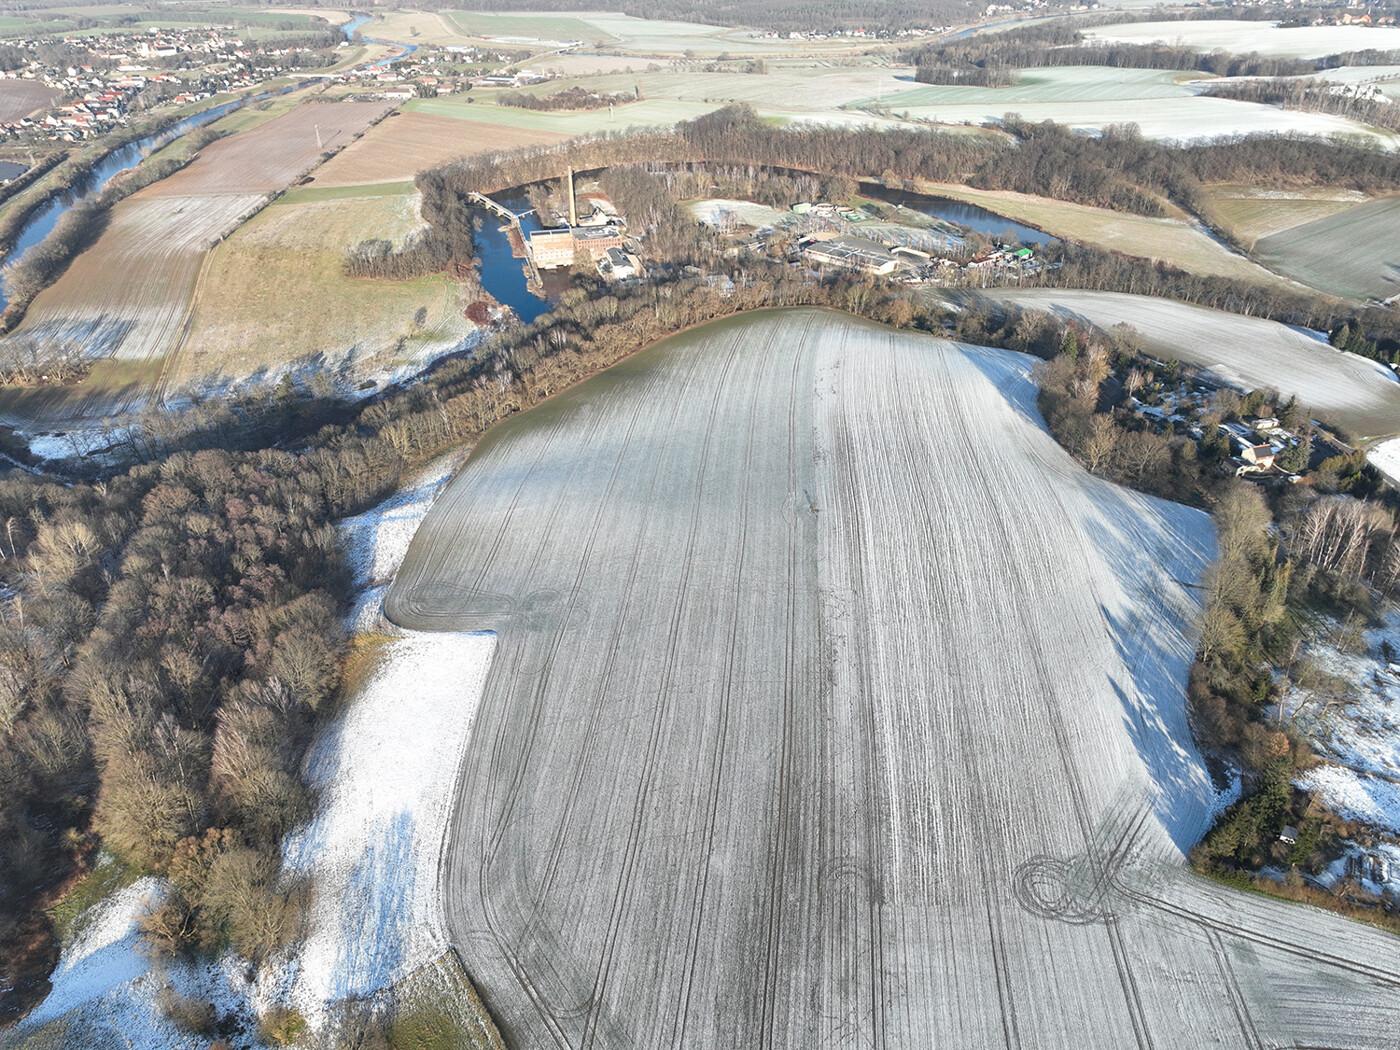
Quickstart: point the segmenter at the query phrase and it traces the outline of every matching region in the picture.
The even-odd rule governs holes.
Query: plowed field
[[[411,179],[417,172],[455,158],[472,154],[562,141],[567,136],[557,132],[507,127],[414,112],[404,112],[377,124],[316,172],[312,183],[317,186],[354,186]]]
[[[276,191],[283,188],[314,165],[322,152],[347,145],[355,133],[363,132],[372,120],[391,107],[382,102],[303,104],[287,114],[251,130],[221,140],[206,148],[197,162],[143,192],[153,195],[172,196]]]
[[[52,335],[85,343],[91,356],[140,360],[164,356],[177,338],[203,255],[214,242],[261,202],[258,194],[197,197],[135,197],[116,206],[111,224],[95,248],[79,256],[60,281],[38,297],[28,313],[24,330],[36,336]]]
[[[0,122],[11,122],[50,105],[59,97],[59,92],[33,80],[16,79],[0,81]]]
[[[463,770],[444,886],[454,941],[512,1047],[1134,1047],[1391,1046],[1399,975],[1390,938],[1336,918],[1198,884],[1181,859],[1204,826],[1212,792],[1184,722],[1183,683],[1193,647],[1191,590],[1214,546],[1204,515],[1093,480],[1056,447],[1037,417],[1026,357],[893,332],[838,314],[789,310],[709,325],[668,341],[495,430],[428,515],[387,600],[390,617],[416,629],[497,629],[498,646]]]

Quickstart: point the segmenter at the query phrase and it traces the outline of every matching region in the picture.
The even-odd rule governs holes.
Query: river
[[[72,189],[58,195],[32,215],[9,253],[2,259],[5,265],[19,261],[27,250],[45,239],[57,224],[62,215],[76,204],[96,198],[115,175],[135,166],[145,157],[190,131],[216,120],[242,105],[245,100],[237,100],[216,106],[186,118],[158,132],[135,141],[108,154],[83,181]]]
[[[319,83],[322,78],[312,78],[283,88],[276,92],[266,92],[221,104],[187,117],[168,127],[115,150],[108,154],[94,170],[74,188],[56,196],[30,217],[9,253],[0,259],[0,266],[7,267],[21,260],[28,250],[45,239],[53,230],[64,213],[77,204],[96,199],[114,176],[137,165],[142,159],[190,131],[208,124],[247,104]],[[405,49],[401,54],[370,64],[365,68],[375,68],[401,59],[417,50],[416,45],[392,44]],[[371,21],[370,16],[358,16],[340,27],[348,39],[358,27]],[[0,310],[8,304],[8,296],[0,290]]]
[[[976,205],[951,199],[914,193],[885,187],[875,184],[862,184],[861,191],[865,195],[966,227],[990,237],[999,238],[1009,230],[1014,232],[1016,239],[1024,243],[1042,245],[1050,243],[1056,239],[1040,230],[1020,223]]]
[[[484,209],[472,208],[475,231],[473,241],[476,255],[480,262],[479,278],[484,289],[500,304],[512,308],[523,323],[529,323],[553,305],[548,299],[542,300],[530,291],[523,261],[514,255],[508,235],[501,230],[502,219]],[[524,197],[509,197],[497,194],[492,197],[495,201],[520,216],[520,223],[526,237],[542,227],[533,211],[523,214],[531,206]],[[567,286],[567,279],[548,275],[546,279],[546,292],[555,291],[555,284]]]

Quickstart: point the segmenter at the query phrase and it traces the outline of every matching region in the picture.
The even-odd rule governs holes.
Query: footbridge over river
[[[542,278],[529,247],[529,242],[519,220],[525,215],[529,215],[532,209],[517,213],[504,205],[481,193],[471,192],[467,194],[468,202],[493,214],[504,222],[507,233],[512,235],[512,244],[518,243],[520,247],[520,255],[524,260],[528,269],[530,284],[532,288],[542,287]]]

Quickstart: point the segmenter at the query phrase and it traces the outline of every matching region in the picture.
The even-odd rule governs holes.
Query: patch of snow
[[[1299,787],[1313,792],[1329,807],[1347,819],[1358,821],[1392,834],[1400,834],[1400,784],[1339,765],[1330,763],[1317,766],[1300,775],[1295,782]]]
[[[379,617],[385,593],[405,554],[417,529],[438,495],[450,479],[456,463],[456,457],[446,456],[435,461],[413,478],[407,487],[368,511],[341,521],[337,527],[356,584],[357,601],[348,619],[349,628],[355,633],[373,630]]]
[[[755,202],[730,199],[709,199],[691,202],[686,206],[696,220],[711,226],[719,226],[722,214],[729,213],[737,223],[756,227],[773,226],[794,218],[794,213],[781,210]]]
[[[322,798],[321,810],[309,826],[290,836],[284,847],[285,869],[311,877],[315,889],[293,997],[306,1016],[317,1019],[326,1003],[379,991],[442,953],[448,945],[437,877],[461,763],[494,651],[495,634],[413,633],[387,643],[379,668],[342,717],[320,734],[308,759],[308,776]]]
[[[147,876],[88,909],[84,930],[64,952],[52,977],[51,994],[18,1026],[21,1033],[60,1018],[68,1020],[70,1045],[95,1047],[110,1045],[139,1050],[202,1050],[209,1040],[187,1034],[165,1019],[157,999],[165,986],[184,996],[213,1004],[220,1018],[234,1018],[233,1029],[243,1032],[227,1038],[232,1046],[254,1050],[262,1045],[255,1039],[257,1008],[264,997],[261,985],[249,979],[247,963],[231,954],[212,962],[153,963],[140,944],[140,920],[164,898],[164,881]]]
[[[1213,825],[1226,810],[1239,801],[1243,793],[1243,780],[1241,770],[1233,766],[1228,770],[1229,780],[1227,785],[1219,790],[1210,804],[1207,816],[1207,825]]]
[[[1284,712],[1321,755],[1349,768],[1386,777],[1400,776],[1400,666],[1392,670],[1391,660],[1400,659],[1400,610],[1389,608],[1382,626],[1362,632],[1363,652],[1346,652],[1322,640],[1310,641],[1303,650],[1306,658],[1330,677],[1349,684],[1351,696],[1346,702],[1328,707],[1326,701],[1300,686],[1293,686],[1282,699]],[[1394,817],[1400,822],[1400,810]]]
[[[1400,485],[1400,438],[1392,438],[1372,446],[1367,452],[1367,460],[1385,475],[1393,483]]]
[[[121,985],[142,975],[147,969],[146,960],[137,950],[140,919],[160,903],[164,893],[159,881],[148,877],[139,880],[95,905],[85,914],[86,925],[82,933],[63,954],[51,978],[53,987],[49,995],[29,1016],[29,1023],[42,1023],[112,991]]]

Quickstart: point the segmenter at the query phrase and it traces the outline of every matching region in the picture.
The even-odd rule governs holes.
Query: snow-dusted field
[[[970,87],[954,85],[923,86],[849,103],[852,108],[879,103],[894,113],[941,123],[996,123],[1010,110],[1034,121],[1050,120],[1080,129],[1101,129],[1109,124],[1135,123],[1148,138],[1193,141],[1228,135],[1257,133],[1358,134],[1385,144],[1395,144],[1397,137],[1340,117],[1200,95],[1209,79],[1191,80],[1194,74],[1171,71],[1069,66],[1024,70],[1018,84],[999,88]],[[1361,70],[1340,70],[1336,79],[1361,82]],[[1373,76],[1385,76],[1388,66]]]
[[[1368,450],[1367,455],[1369,462],[1382,472],[1395,484],[1400,484],[1400,437],[1381,442],[1373,446]]]
[[[1361,299],[1387,300],[1400,295],[1400,198],[1389,197],[1365,203],[1259,239],[1254,252],[1262,263],[1279,272],[1329,293]]]
[[[1213,549],[1208,518],[1092,479],[1061,451],[1039,421],[1027,358],[889,330],[839,314],[807,310],[750,315],[682,334],[495,430],[424,520],[385,606],[394,621],[424,631],[498,630],[499,644],[464,765],[445,883],[452,938],[508,1039],[518,1046],[1018,1046],[1092,1048],[1312,1045],[1391,1046],[1399,976],[1390,939],[1331,917],[1224,890],[1184,875],[1183,857],[1218,803],[1186,727],[1183,696],[1198,578]]]
[[[1282,57],[1313,58],[1350,51],[1400,49],[1400,27],[1336,26],[1310,26],[1284,29],[1267,22],[1240,20],[1201,20],[1130,23],[1085,29],[1084,35],[1092,40],[1141,44],[1162,43],[1205,51],[1222,50]]]
[[[1317,415],[1330,416],[1362,436],[1388,435],[1400,431],[1400,382],[1389,368],[1376,362],[1334,350],[1321,334],[1264,320],[1193,306],[1166,299],[1117,293],[1043,289],[1000,294],[996,297],[1030,308],[1051,310],[1066,318],[1078,318],[1107,329],[1124,322],[1140,332],[1150,353],[1209,369],[1220,378],[1244,389],[1272,387],[1286,395],[1294,394]]]
[[[348,624],[353,634],[375,630],[379,622],[384,595],[406,552],[414,534],[433,503],[451,477],[455,462],[453,456],[445,456],[420,472],[400,491],[370,510],[339,522],[337,527],[348,565],[354,575],[357,602],[348,618]]]

